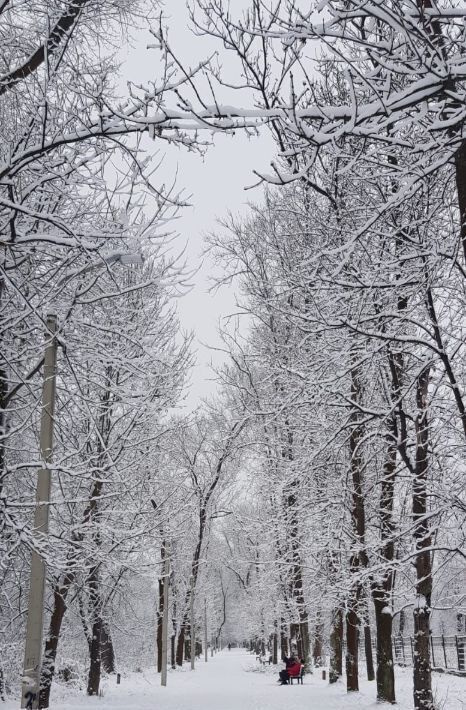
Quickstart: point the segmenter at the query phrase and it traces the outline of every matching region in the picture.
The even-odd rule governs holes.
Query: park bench
[[[302,667],[299,676],[290,676],[289,679],[291,685],[293,685],[293,681],[296,680],[299,685],[299,683],[303,684],[303,679],[305,672],[304,667]]]
[[[270,665],[272,662],[272,656],[269,656],[268,660],[265,656],[261,655],[257,655],[256,658],[256,660],[258,660],[260,664],[265,666],[267,662]]]

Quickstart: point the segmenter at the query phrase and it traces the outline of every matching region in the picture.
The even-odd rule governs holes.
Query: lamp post
[[[57,316],[50,313],[47,317],[46,344],[44,362],[40,435],[40,454],[44,465],[38,472],[36,495],[36,504],[34,520],[34,529],[43,535],[47,535],[49,519],[49,505],[51,485],[51,473],[48,467],[52,459],[54,412],[55,403],[57,342],[56,338]],[[33,550],[31,564],[25,651],[23,671],[21,708],[38,708],[42,648],[43,614],[46,566],[43,557]]]

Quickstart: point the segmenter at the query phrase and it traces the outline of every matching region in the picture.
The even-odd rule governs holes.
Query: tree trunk
[[[377,687],[377,699],[386,702],[395,703],[395,682],[393,664],[392,637],[392,625],[393,619],[391,610],[387,603],[387,597],[384,590],[373,589],[373,599],[375,611],[377,638],[377,673],[376,677]]]
[[[406,616],[405,611],[404,609],[401,609],[399,615],[399,632],[400,636],[402,636],[404,632],[406,620]]]
[[[164,605],[164,584],[165,578],[161,576],[158,581],[158,589],[159,593],[157,617],[157,631],[156,635],[157,657],[157,672],[161,674],[162,666],[162,628]],[[165,539],[161,546],[161,557],[162,573],[164,569],[165,553]]]
[[[379,505],[381,528],[381,557],[386,560],[388,567],[384,574],[372,582],[371,588],[376,620],[377,644],[377,670],[376,679],[378,700],[392,703],[396,703],[392,637],[392,623],[391,598],[394,580],[392,565],[395,555],[393,512],[395,482],[397,459],[397,446],[396,423],[393,416],[389,423],[387,435],[387,451],[384,466]],[[402,371],[402,362],[400,357],[391,356],[392,386],[392,397],[394,402],[400,395],[400,382]]]
[[[343,612],[341,607],[337,607],[333,613],[332,623],[330,637],[330,657],[329,680],[330,683],[334,683],[343,675]]]
[[[102,601],[99,586],[98,573],[95,567],[90,573],[88,579],[92,623],[91,632],[90,655],[90,665],[88,677],[87,692],[88,696],[98,696],[99,692],[101,673],[101,647],[103,620],[102,619]]]
[[[190,613],[190,608],[191,596],[194,592],[197,580],[199,568],[199,563],[206,523],[207,519],[206,515],[207,505],[211,495],[220,476],[220,467],[218,474],[214,482],[209,489],[210,493],[201,504],[199,514],[199,530],[197,543],[194,554],[191,567],[191,572],[192,584],[188,586],[184,601],[184,612],[182,618],[177,642],[176,657],[176,664],[181,667],[183,663],[183,654],[187,655],[184,650],[186,630]]]
[[[362,588],[361,593],[361,600],[360,604],[361,610],[361,615],[363,620],[364,642],[364,646],[366,665],[367,680],[372,682],[375,678],[372,645],[372,637],[371,633],[367,594],[365,588]]]
[[[296,640],[296,652],[303,661],[307,671],[310,671],[310,649],[308,616],[305,602],[303,581],[299,524],[297,491],[300,479],[292,479],[285,489],[284,504],[286,513],[291,552],[291,577],[289,585],[290,600],[296,605],[299,622],[290,625],[290,654],[293,636]],[[282,458],[290,463],[294,461],[293,444],[293,433],[287,420],[285,422],[286,438],[282,446]]]
[[[182,620],[179,631],[178,636],[176,648],[176,656],[175,654],[176,665],[181,666],[183,665],[183,663],[185,652],[185,637],[188,620],[189,605],[188,607],[188,612],[186,612]],[[186,607],[186,599],[185,601],[185,609]],[[188,605],[189,603],[189,597],[188,599]]]
[[[374,666],[373,659],[372,644],[371,631],[368,619],[365,619],[364,626],[364,641],[366,664],[367,680],[372,682],[375,678]]]
[[[109,626],[107,622],[103,622],[101,636],[101,658],[103,671],[108,674],[114,674],[116,671],[116,663],[113,643]]]
[[[285,629],[286,627],[284,619],[282,617],[281,621],[280,644],[281,658],[288,657],[289,651],[289,647],[288,640]]]
[[[416,710],[434,710],[431,681],[430,645],[430,625],[432,582],[432,574],[431,539],[427,517],[427,480],[429,435],[427,411],[427,399],[430,368],[426,367],[418,379],[416,389],[417,416],[416,421],[416,450],[415,473],[413,484],[413,507],[414,537],[417,553],[415,565],[416,571],[416,592],[417,596],[414,608],[414,661],[413,666],[414,688],[414,703]]]
[[[358,605],[357,591],[353,588],[348,604],[348,608],[346,614],[346,668],[347,690],[349,692],[359,690],[358,673],[359,630],[359,616],[357,611]]]
[[[171,666],[174,670],[176,666],[176,648],[177,626],[177,607],[175,589],[175,577],[172,568],[171,575],[171,584],[173,592],[172,593],[173,600],[172,607],[172,624],[171,647]]]
[[[176,669],[176,652],[175,647],[176,637],[174,632],[171,637],[171,665],[172,669]]]
[[[317,618],[314,636],[313,653],[313,658],[314,666],[318,668],[324,665],[323,650],[323,626],[320,609],[317,614]]]
[[[92,626],[92,634],[90,654],[90,665],[87,688],[87,694],[90,696],[98,696],[99,692],[101,672],[101,646],[102,620],[100,614],[95,620]]]
[[[275,622],[275,630],[273,634],[272,658],[272,663],[276,665],[278,662],[278,634],[277,630],[278,626],[277,622]]]
[[[295,654],[299,655],[301,649],[300,648],[300,627],[299,623],[290,623],[289,632],[290,654],[291,655]]]
[[[65,576],[62,586],[55,585],[53,592],[53,608],[49,626],[48,634],[45,645],[44,656],[41,672],[39,699],[39,708],[42,710],[49,707],[51,688],[53,678],[55,670],[55,664],[60,633],[63,620],[67,608],[66,600],[71,584],[74,579],[74,575],[70,573]]]
[[[157,653],[157,672],[161,674],[162,666],[162,631],[163,609],[163,580],[159,578],[158,582],[159,600],[158,599],[157,621],[156,641]]]
[[[459,211],[460,215],[460,236],[464,260],[466,266],[466,140],[463,140],[459,149],[455,155],[455,169]]]
[[[351,518],[353,538],[353,550],[350,560],[350,573],[354,578],[349,595],[346,617],[346,632],[347,644],[346,663],[347,691],[359,691],[358,674],[359,629],[360,617],[359,608],[363,592],[362,583],[356,576],[360,573],[360,569],[367,567],[367,555],[365,547],[365,508],[363,482],[363,468],[364,464],[361,451],[361,445],[363,434],[363,430],[359,420],[358,404],[362,403],[362,388],[359,369],[352,366],[351,375],[351,397],[355,404],[350,415],[352,426],[349,443],[350,453],[350,463],[352,487],[352,497]]]
[[[305,620],[300,622],[299,628],[300,632],[300,650],[299,654],[300,660],[303,660],[305,664],[307,672],[311,672],[310,655],[310,644],[309,625],[307,619],[307,614],[305,614]]]

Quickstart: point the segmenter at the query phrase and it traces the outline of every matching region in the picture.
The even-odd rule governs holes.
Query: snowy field
[[[272,668],[260,669],[253,656],[242,650],[224,651],[207,662],[199,661],[194,672],[186,665],[183,671],[169,672],[167,688],[160,688],[160,679],[153,670],[132,674],[122,678],[121,686],[117,686],[114,678],[103,682],[104,698],[63,695],[56,686],[50,710],[88,710],[92,708],[106,710],[223,710],[356,710],[381,708],[374,698],[375,684],[364,681],[360,692],[348,696],[343,683],[330,686],[316,674],[306,676],[303,685],[279,686],[276,680],[276,671]],[[466,678],[434,674],[435,696],[438,710],[466,710]],[[411,669],[397,671],[398,708],[408,710],[412,709],[411,682]],[[18,701],[10,701],[0,705],[1,710],[18,710]]]

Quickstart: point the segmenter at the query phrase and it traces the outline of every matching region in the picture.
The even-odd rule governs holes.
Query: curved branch
[[[82,9],[90,0],[71,0],[63,13],[51,31],[46,41],[21,65],[8,74],[3,76],[0,80],[0,95],[4,94],[15,85],[35,72],[44,62],[46,58],[52,56],[56,51],[64,38],[68,39],[76,24]],[[0,11],[2,11],[6,3],[4,3]]]

